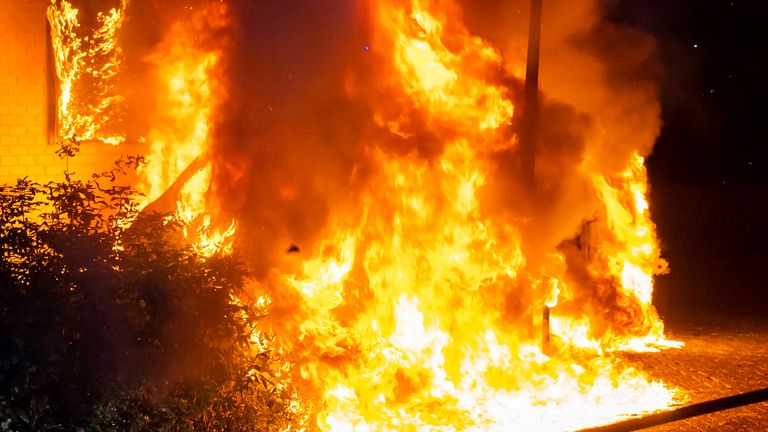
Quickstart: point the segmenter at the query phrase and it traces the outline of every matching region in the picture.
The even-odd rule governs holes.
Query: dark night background
[[[655,302],[663,316],[726,314],[768,316],[768,265],[768,158],[763,148],[766,144],[765,104],[768,100],[765,79],[768,75],[765,44],[761,39],[766,17],[762,1],[719,0],[715,1],[619,0],[612,12],[612,20],[649,32],[656,37],[661,65],[661,89],[663,128],[652,155],[647,161],[651,186],[651,205],[662,242],[663,254],[671,264],[671,274],[658,278]]]

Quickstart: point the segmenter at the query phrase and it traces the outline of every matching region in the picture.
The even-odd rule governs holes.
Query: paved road
[[[684,323],[668,323],[669,334],[675,339],[685,341],[686,347],[680,350],[669,350],[659,353],[626,355],[628,361],[647,372],[654,378],[660,379],[669,384],[686,390],[690,398],[686,405],[759,389],[768,388],[768,317],[763,321],[740,318],[725,318],[701,320]],[[651,432],[686,431],[768,431],[768,402],[709,414],[644,430]]]

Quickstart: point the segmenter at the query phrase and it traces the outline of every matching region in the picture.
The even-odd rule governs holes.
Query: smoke
[[[380,103],[394,98],[381,83],[383,73],[370,45],[375,42],[365,21],[366,5],[349,0],[319,3],[307,0],[288,3],[232,1],[233,41],[228,72],[229,98],[217,122],[214,152],[214,180],[212,191],[224,219],[234,216],[239,222],[238,244],[259,275],[286,263],[286,250],[295,244],[302,253],[312,250],[320,234],[329,228],[331,214],[348,213],[350,220],[360,216],[360,192],[374,187],[368,182],[377,169],[368,150],[373,141],[384,152],[404,156],[413,154],[427,162],[439,157],[452,126],[427,125],[418,112],[407,107]],[[563,250],[574,269],[583,266],[572,251],[585,222],[593,220],[601,211],[593,184],[593,175],[612,176],[625,169],[634,154],[649,155],[660,127],[653,39],[642,33],[604,20],[608,5],[597,0],[547,1],[544,6],[540,76],[542,96],[539,133],[536,141],[536,188],[527,188],[521,183],[516,151],[505,149],[490,156],[489,179],[480,191],[481,209],[489,218],[511,221],[520,228],[528,271],[534,275],[553,265],[552,251]],[[514,104],[520,105],[527,36],[528,1],[459,1],[468,30],[500,49],[504,62],[503,76],[487,76],[488,81],[504,83]],[[587,280],[576,270],[571,276],[582,291],[575,296],[590,297],[596,307],[621,308],[609,281]],[[382,109],[408,131],[404,135],[394,134],[372,120]],[[519,125],[513,122],[508,138],[513,143]],[[607,291],[608,295],[596,295],[595,290]]]
[[[626,167],[634,154],[649,155],[660,129],[660,110],[654,40],[648,35],[634,29],[620,26],[605,19],[611,2],[595,0],[562,1],[552,0],[543,4],[540,85],[542,96],[540,125],[536,153],[536,188],[532,191],[514,187],[516,165],[508,156],[500,157],[495,181],[485,192],[486,207],[519,215],[527,221],[523,232],[526,258],[532,268],[547,260],[547,251],[572,248],[584,222],[594,219],[599,212],[599,202],[595,194],[591,175],[614,176]],[[466,24],[472,32],[488,40],[502,51],[508,70],[523,76],[528,27],[529,1],[461,1]],[[592,293],[591,285],[601,285],[605,282],[581,280],[580,286]],[[583,266],[571,260],[571,269]]]
[[[459,126],[448,124],[432,124],[414,107],[401,103],[386,84],[386,72],[368,18],[373,3],[352,0],[272,2],[231,0],[226,3],[227,25],[212,34],[200,31],[187,42],[190,49],[213,45],[224,52],[217,78],[225,93],[213,117],[211,151],[201,157],[212,161],[213,175],[208,197],[209,209],[221,221],[238,220],[237,247],[260,278],[276,267],[296,265],[287,252],[289,248],[305,258],[340,215],[352,221],[362,217],[361,195],[377,187],[371,181],[382,175],[370,149],[405,158],[413,157],[429,165],[437,160]],[[520,130],[515,117],[505,132],[505,144],[486,153],[488,177],[478,193],[483,216],[514,225],[519,229],[528,272],[537,276],[554,266],[552,251],[564,251],[572,268],[584,267],[573,252],[584,223],[598,216],[601,204],[595,192],[593,176],[612,176],[625,169],[634,154],[649,155],[660,127],[653,39],[637,30],[616,25],[603,19],[610,4],[596,0],[551,0],[544,3],[540,76],[542,96],[536,155],[536,186],[529,189],[521,180],[516,143]],[[166,56],[166,44],[195,31],[178,34],[185,26],[194,26],[195,11],[217,2],[209,0],[131,0],[124,36],[125,68],[122,78],[133,142],[152,130],[165,109],[153,72]],[[505,87],[506,96],[520,109],[528,30],[528,1],[489,0],[479,1],[460,0],[450,13],[460,14],[464,22],[447,22],[446,43],[462,25],[500,51],[504,68],[476,71],[488,82]],[[596,294],[590,285],[603,285],[575,272],[571,277],[590,295]],[[381,117],[397,122],[404,133],[396,133],[381,124]],[[616,302],[610,295],[597,300],[597,304]],[[525,303],[527,294],[515,300]]]
[[[391,136],[372,122],[375,103],[387,96],[373,78],[380,78],[376,57],[370,54],[371,35],[365,19],[366,4],[352,0],[272,2],[228,1],[227,58],[220,77],[228,93],[214,120],[214,179],[210,199],[217,201],[222,220],[233,216],[241,222],[242,245],[264,269],[272,267],[273,257],[292,244],[307,245],[326,224],[331,209],[351,204],[373,170],[365,150],[366,141],[377,140],[390,152],[405,155],[412,151],[429,160],[439,156],[442,148],[440,133],[424,125],[417,114],[408,119],[409,137]],[[482,192],[484,209],[490,214],[513,213],[529,221],[528,246],[546,251],[578,233],[579,224],[594,217],[597,204],[586,173],[613,175],[625,167],[634,153],[649,155],[660,127],[653,40],[648,35],[604,20],[610,2],[595,0],[551,0],[544,3],[540,80],[543,99],[537,153],[537,187],[533,193],[520,187],[514,153],[498,153],[491,180]],[[151,72],[164,57],[163,42],[175,38],[171,31],[211,0],[131,0],[122,37],[125,65],[120,76],[132,142],[146,135],[164,108]],[[505,81],[512,99],[519,105],[528,29],[528,1],[458,1],[468,31],[489,41],[503,56],[506,77],[489,79]],[[120,3],[116,0],[110,3],[86,1],[76,2],[86,17]],[[198,34],[191,43],[201,45],[222,39],[222,35]]]
[[[550,0],[544,4],[540,77],[541,95],[535,154],[535,182],[531,186],[521,171],[521,115],[528,26],[528,1],[351,0],[268,2],[241,0],[132,0],[124,35],[126,59],[122,77],[134,140],[160,149],[153,164],[174,166],[154,177],[146,170],[144,179],[164,186],[151,209],[172,210],[186,184],[210,167],[210,185],[202,208],[220,223],[237,220],[237,249],[271,299],[269,322],[296,355],[319,360],[298,359],[295,373],[322,390],[326,378],[317,365],[330,366],[329,374],[366,368],[386,337],[394,346],[409,345],[407,333],[422,328],[422,343],[446,354],[448,374],[459,378],[466,353],[482,352],[479,334],[488,332],[510,347],[533,337],[531,317],[538,316],[554,284],[568,286],[555,312],[570,318],[588,316],[596,340],[613,328],[645,335],[659,322],[650,304],[644,305],[623,285],[624,267],[650,281],[647,265],[655,252],[653,226],[642,225],[648,236],[639,235],[633,220],[618,228],[605,216],[608,198],[629,219],[638,218],[631,200],[644,192],[623,186],[621,177],[638,155],[649,155],[660,126],[652,38],[604,20],[606,4],[593,0]],[[614,227],[639,238],[635,262],[620,254],[630,247],[613,236]],[[359,329],[376,331],[375,343],[357,340]],[[592,243],[613,249],[591,260]],[[443,327],[432,341],[425,326]],[[599,185],[622,190],[607,198]],[[625,266],[607,268],[613,253]],[[369,375],[353,373],[344,379],[358,380]],[[454,347],[442,349],[449,337]]]
[[[655,55],[655,41],[650,35],[635,29],[610,22],[605,19],[613,2],[604,0],[548,0],[543,6],[540,78],[541,90],[549,100],[572,106],[579,113],[587,115],[594,124],[595,131],[588,136],[585,149],[590,156],[590,167],[596,167],[600,172],[611,174],[623,168],[634,151],[646,157],[650,152],[660,129],[660,108],[657,85],[659,69]],[[465,20],[471,31],[489,40],[504,53],[507,67],[522,76],[525,58],[528,26],[528,1],[483,0],[461,2],[465,12]]]
[[[353,184],[353,173],[363,159],[360,137],[369,117],[365,107],[346,97],[344,89],[345,79],[357,56],[363,56],[364,41],[356,27],[354,4],[350,1],[316,2],[307,0],[290,2],[232,1],[235,40],[230,69],[230,96],[217,132],[215,148],[215,191],[224,214],[236,216],[240,224],[240,244],[253,259],[254,267],[263,271],[273,266],[277,258],[292,244],[305,248],[314,235],[324,226],[331,207],[349,194]]]
[[[602,16],[606,11],[605,2],[583,1],[581,7],[574,7],[573,2],[552,2],[550,15],[554,27],[563,29],[554,35],[563,43],[546,45],[544,55],[551,58],[551,66],[547,68],[547,63],[542,64],[542,81],[550,83],[545,90],[553,96],[578,108],[596,120],[599,134],[589,143],[588,151],[593,158],[591,166],[598,167],[599,172],[613,174],[622,167],[635,151],[644,156],[649,155],[660,129],[660,105],[658,99],[657,78],[658,68],[655,57],[655,42],[651,36],[634,29],[605,21]],[[579,12],[574,16],[564,11],[574,9]],[[574,71],[564,76],[562,71]]]

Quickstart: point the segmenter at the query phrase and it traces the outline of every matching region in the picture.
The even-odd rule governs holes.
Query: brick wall
[[[43,177],[55,173],[56,167],[60,162],[50,155],[46,132],[47,99],[46,90],[46,30],[45,11],[47,0],[29,0],[21,2],[10,0],[0,0],[0,182],[5,182],[21,176]]]
[[[51,0],[0,0],[0,184],[13,183],[18,178],[27,176],[38,181],[61,179],[68,163],[55,156],[56,146],[52,134],[53,98],[49,92],[55,92],[48,51],[46,9]],[[84,144],[79,155],[69,161],[69,169],[84,177],[89,176],[91,172],[107,169],[124,149],[101,144]]]

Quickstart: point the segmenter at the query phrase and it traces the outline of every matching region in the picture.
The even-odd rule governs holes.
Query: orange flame
[[[516,151],[514,130],[515,98],[501,52],[462,25],[461,12],[453,0],[370,0],[365,2],[372,31],[369,51],[379,66],[370,79],[375,84],[372,121],[377,131],[368,135],[364,154],[371,173],[351,204],[331,213],[327,227],[298,267],[273,269],[269,277],[256,283],[263,291],[253,306],[272,310],[272,331],[286,337],[268,341],[260,332],[252,335],[260,350],[269,346],[290,360],[276,374],[292,381],[318,402],[293,408],[313,412],[317,427],[324,430],[566,430],[611,422],[627,415],[663,409],[675,402],[676,391],[623,364],[611,351],[660,349],[680,345],[665,339],[663,325],[652,304],[653,276],[665,271],[648,205],[644,159],[633,155],[622,172],[608,174],[580,166],[601,206],[585,219],[578,260],[559,246],[540,253],[526,243],[527,214],[488,212],[481,197],[499,169],[497,155]],[[204,255],[231,251],[237,225],[219,226],[210,196],[214,134],[218,114],[227,100],[226,70],[228,41],[215,37],[230,25],[227,3],[211,0],[171,26],[149,61],[154,65],[157,111],[147,140],[151,148],[140,174],[147,202],[176,211],[198,251]],[[54,2],[49,10],[62,85],[59,114],[64,136],[102,137],[96,118],[119,100],[104,96],[91,113],[73,108],[79,97],[73,89],[84,74],[95,75],[107,90],[119,64],[119,45],[114,43],[126,5],[100,18],[95,48],[83,48],[84,38],[78,36],[77,12],[66,1]],[[537,332],[542,307],[551,307],[551,346],[543,350]],[[83,66],[88,55],[111,59],[99,70]],[[349,97],[359,97],[360,88],[348,85]],[[297,192],[286,188],[283,195],[294,198]],[[83,124],[98,125],[90,132]]]
[[[587,271],[616,277],[627,302],[640,307],[641,319],[595,334],[587,312],[557,311],[558,302],[578,288],[568,274],[566,259],[558,250],[549,254],[550,267],[535,273],[529,270],[519,228],[513,220],[484,214],[478,195],[493,167],[492,153],[516,147],[508,129],[515,106],[500,80],[502,60],[496,49],[461,26],[458,9],[451,1],[393,0],[369,2],[374,30],[370,51],[381,60],[382,95],[374,111],[375,123],[405,140],[424,127],[440,140],[441,150],[433,161],[415,153],[391,154],[384,143],[372,139],[367,154],[378,168],[362,198],[359,220],[342,211],[332,220],[325,237],[298,273],[277,274],[271,282],[273,293],[292,291],[295,295],[280,295],[276,301],[300,302],[298,334],[283,342],[295,354],[297,378],[319,393],[317,424],[322,430],[567,430],[615,421],[626,415],[663,409],[673,403],[675,392],[622,364],[607,351],[629,347],[665,346],[662,324],[651,304],[652,277],[660,260],[653,226],[648,214],[642,157],[633,159],[627,171],[613,179],[592,175],[596,193],[605,207],[599,217],[606,228],[592,239],[600,246]],[[543,353],[531,322],[545,304],[553,308],[554,355]],[[511,312],[507,303],[516,299],[526,304],[522,320]]]
[[[57,115],[57,139],[70,139],[75,138],[82,141],[99,141],[114,145],[122,143],[126,138],[114,129],[114,122],[119,121],[117,110],[122,99],[115,91],[115,84],[122,60],[122,54],[117,35],[123,23],[129,0],[123,0],[119,9],[113,8],[106,14],[99,12],[96,19],[97,23],[96,28],[84,34],[78,18],[78,11],[67,0],[52,0],[47,12],[51,30],[51,37],[57,76],[59,80],[59,91]]]
[[[213,34],[228,26],[228,11],[225,3],[212,2],[193,11],[190,22],[180,21],[169,28],[165,41],[161,43],[150,59],[154,64],[159,88],[157,104],[160,110],[153,128],[148,135],[150,150],[146,158],[147,163],[139,170],[142,178],[141,189],[146,192],[146,203],[151,203],[170,193],[172,199],[176,204],[175,213],[185,225],[185,235],[193,241],[197,250],[207,256],[218,251],[231,252],[235,226],[234,220],[222,231],[212,221],[207,196],[212,174],[210,155],[213,123],[216,111],[227,96],[221,74],[224,59],[225,41],[211,40],[202,35]]]
[[[166,40],[160,44],[150,61],[154,63],[158,87],[156,104],[159,108],[148,136],[150,147],[146,165],[139,168],[141,179],[138,189],[146,196],[145,207],[163,197],[166,202],[158,206],[160,210],[173,211],[185,226],[185,234],[199,252],[207,256],[217,252],[231,253],[236,222],[220,228],[212,219],[206,196],[211,179],[209,152],[212,140],[211,133],[215,112],[226,96],[221,73],[226,43],[200,36],[215,33],[228,25],[227,4],[211,1],[207,6],[196,9],[192,14],[191,23],[179,22],[169,29]],[[120,8],[97,14],[95,28],[81,26],[79,12],[67,0],[51,0],[48,12],[56,70],[60,83],[57,114],[59,139],[76,139],[80,141],[98,141],[115,145],[125,142],[125,134],[115,130],[123,100],[116,85],[123,59],[122,50],[118,35],[125,19],[128,0],[122,0]]]

